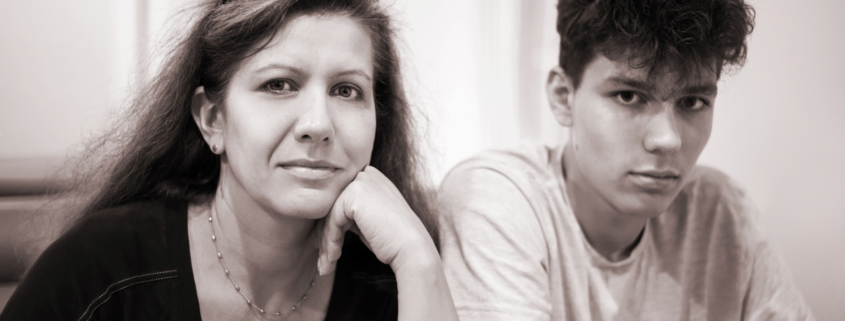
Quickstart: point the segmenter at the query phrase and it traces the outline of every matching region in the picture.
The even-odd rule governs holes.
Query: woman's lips
[[[320,160],[298,159],[280,163],[279,166],[289,174],[295,177],[307,180],[320,180],[329,178],[336,174],[341,168],[335,164],[325,161]]]
[[[284,166],[280,166],[293,176],[303,179],[312,180],[319,180],[328,178],[335,174],[338,169],[337,168],[317,167],[295,166]]]

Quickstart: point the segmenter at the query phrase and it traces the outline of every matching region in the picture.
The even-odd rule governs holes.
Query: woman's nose
[[[334,135],[334,130],[331,118],[329,114],[329,109],[328,102],[325,95],[314,95],[314,97],[308,101],[295,126],[294,130],[294,134],[299,142],[309,142],[313,143],[320,142],[328,142],[332,140]]]
[[[654,116],[649,122],[643,144],[645,149],[651,153],[670,154],[678,151],[681,147],[682,141],[678,126],[675,117],[676,116],[673,105],[662,108],[661,112]]]

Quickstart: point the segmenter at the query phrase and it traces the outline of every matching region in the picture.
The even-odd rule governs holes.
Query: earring
[[[217,151],[217,146],[216,144],[212,146],[212,150],[215,154]]]

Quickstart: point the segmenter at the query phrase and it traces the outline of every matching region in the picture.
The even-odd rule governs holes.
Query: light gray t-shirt
[[[444,178],[438,197],[441,208],[441,246],[446,275],[461,320],[789,320],[813,320],[811,314],[784,265],[759,230],[755,212],[744,192],[722,173],[706,167],[697,167],[692,170],[684,187],[666,213],[648,220],[640,241],[627,258],[617,262],[609,262],[588,244],[567,200],[561,162],[563,146],[551,147],[528,145],[508,151],[487,151],[460,164]]]

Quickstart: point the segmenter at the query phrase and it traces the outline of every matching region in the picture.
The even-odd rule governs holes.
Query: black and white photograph
[[[837,96],[845,85],[845,2],[828,0],[89,0],[0,0],[0,320],[562,320],[569,321],[676,320],[845,320],[845,102]]]

